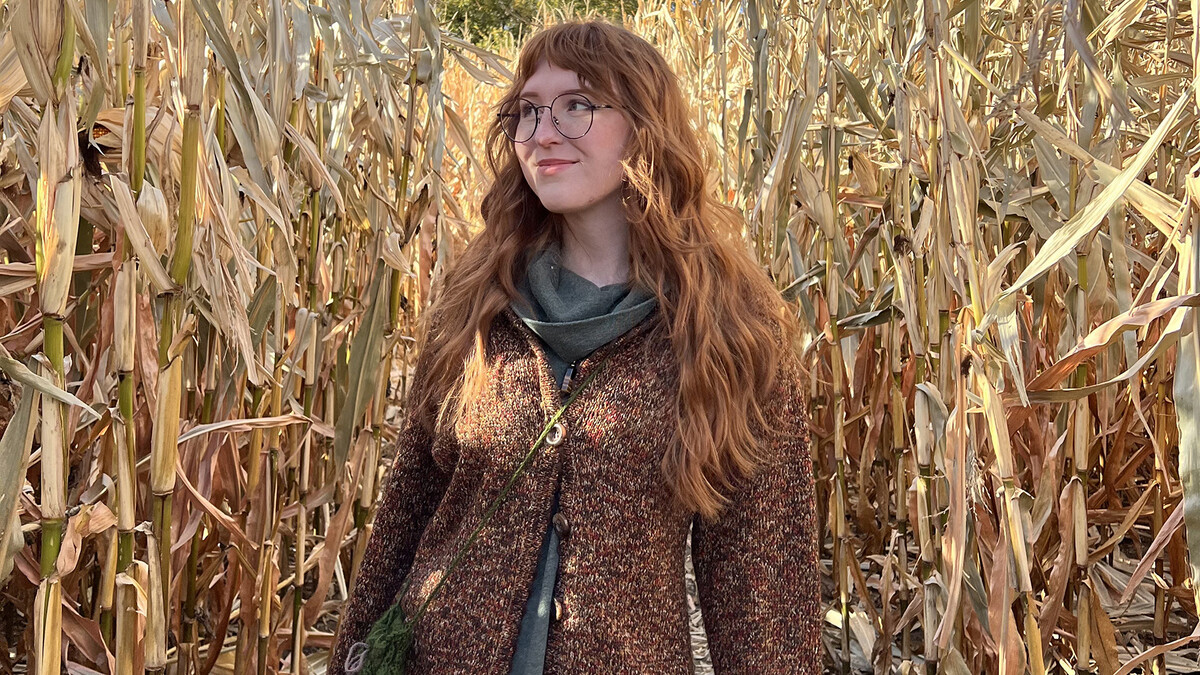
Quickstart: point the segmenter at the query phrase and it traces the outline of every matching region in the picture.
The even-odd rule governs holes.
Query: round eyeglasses
[[[592,124],[594,109],[615,108],[611,105],[594,104],[584,95],[577,93],[563,93],[556,97],[550,105],[538,105],[526,99],[522,98],[505,105],[497,115],[500,127],[510,140],[517,143],[524,143],[532,138],[540,120],[542,109],[549,109],[553,124],[563,136],[569,139],[578,139],[588,132]]]

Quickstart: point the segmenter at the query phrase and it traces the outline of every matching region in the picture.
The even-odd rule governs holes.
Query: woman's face
[[[620,162],[631,127],[616,108],[594,109],[591,127],[582,137],[574,139],[566,138],[552,122],[549,109],[539,110],[540,117],[532,138],[522,143],[513,143],[525,180],[549,212],[565,215],[575,215],[594,210],[605,210],[620,205],[623,174]],[[523,88],[520,96],[538,105],[550,105],[558,94],[579,90],[594,104],[609,103],[584,90],[576,73],[556,67],[543,60]]]

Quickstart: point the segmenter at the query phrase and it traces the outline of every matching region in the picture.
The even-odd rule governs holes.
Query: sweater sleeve
[[[432,458],[432,437],[418,422],[412,405],[416,400],[415,387],[410,389],[404,418],[396,447],[396,454],[352,592],[341,618],[326,675],[342,675],[351,644],[365,640],[371,626],[393,603],[411,566],[418,543],[428,522],[439,504],[449,481],[449,474],[442,471]],[[424,379],[425,359],[419,358],[413,381],[419,383]]]
[[[779,436],[770,443],[777,459],[728,495],[732,499],[715,522],[705,523],[698,514],[693,522],[692,553],[704,623],[715,675],[746,673],[812,675],[821,673],[821,629],[823,625],[814,480],[798,369],[783,369],[787,375],[780,377],[775,400],[767,402],[764,412],[781,427]]]

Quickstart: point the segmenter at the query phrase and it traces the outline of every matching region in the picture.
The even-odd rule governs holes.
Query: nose
[[[547,109],[539,110],[540,118],[535,129],[533,139],[538,145],[544,147],[552,144],[561,143],[562,137],[554,123],[551,115],[551,111]]]

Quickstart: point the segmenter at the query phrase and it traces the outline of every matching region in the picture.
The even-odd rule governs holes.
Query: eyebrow
[[[559,93],[561,94],[578,93],[595,94],[594,90],[585,87],[583,88],[574,88],[565,90]],[[539,93],[526,90],[519,94],[519,98],[541,98]]]

